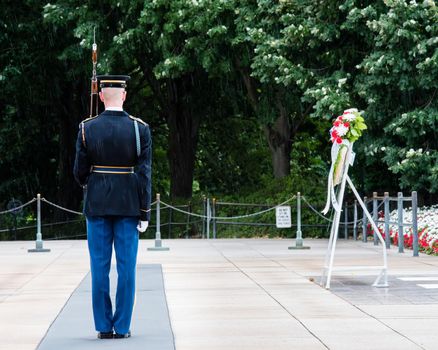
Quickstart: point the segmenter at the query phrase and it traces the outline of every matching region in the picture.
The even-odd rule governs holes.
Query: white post
[[[389,192],[384,192],[384,222],[385,228],[384,227],[385,236],[386,248],[390,250],[390,223],[389,225],[390,217],[390,209]]]
[[[295,246],[291,246],[287,248],[290,249],[310,249],[310,247],[308,246],[304,246],[303,242],[301,226],[301,194],[299,191],[297,194],[297,230],[296,235]]]
[[[418,258],[419,254],[419,250],[418,239],[419,241],[418,232],[418,224],[417,220],[418,208],[418,203],[417,192],[413,190],[411,199],[412,201],[412,224],[413,244],[413,256]]]
[[[206,229],[207,239],[211,238],[210,237],[210,229],[211,213],[210,198],[207,198],[207,220],[206,225],[207,231]]]
[[[165,251],[169,250],[169,247],[163,247],[162,245],[161,238],[160,225],[161,227],[160,220],[160,195],[161,194],[157,193],[156,198],[156,227],[155,242],[155,246],[153,247],[148,247],[147,250],[150,251]]]
[[[41,228],[41,196],[38,192],[37,197],[37,227],[36,240],[35,245],[36,245],[35,249],[28,249],[28,252],[50,252],[50,249],[45,249],[43,248],[43,244]]]
[[[353,216],[354,214],[353,223],[354,221],[353,232],[353,239],[356,240],[357,240],[357,221],[358,217],[357,206],[357,200],[355,200],[354,203],[354,211]]]

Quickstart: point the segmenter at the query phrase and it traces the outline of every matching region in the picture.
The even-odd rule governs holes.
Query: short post
[[[216,239],[216,218],[215,220],[216,212],[216,198],[213,198],[212,201],[212,222],[213,234],[213,238]]]
[[[291,246],[287,248],[289,249],[310,249],[310,246],[304,246],[303,242],[301,226],[301,194],[299,191],[297,194],[297,228],[296,235],[295,246]]]
[[[162,245],[161,238],[160,225],[161,227],[160,220],[160,195],[161,194],[157,193],[156,198],[156,229],[155,242],[155,246],[153,247],[148,247],[147,250],[150,251],[165,251],[169,250],[169,247],[163,247]]]
[[[348,240],[348,206],[349,205],[345,204],[344,211],[344,239]]]
[[[207,204],[206,205],[207,201],[205,194],[203,197],[203,208],[202,227],[202,236],[203,240],[205,238],[206,222],[207,221],[205,217],[207,216],[206,212]]]
[[[377,192],[373,192],[373,219],[376,224],[377,227],[378,225],[378,207]],[[373,230],[373,235],[374,245],[378,245],[379,243],[377,232],[374,231],[374,228]]]
[[[354,207],[353,217],[354,215],[353,222],[353,239],[356,240],[357,240],[357,221],[358,217],[357,206],[357,200],[355,200],[353,209]]]
[[[191,215],[189,214],[187,214],[186,230],[185,234],[185,238],[188,239],[188,235],[190,227],[190,219]],[[187,208],[189,213],[191,213],[191,201],[189,201]]]
[[[399,253],[403,253],[404,251],[404,245],[403,224],[403,194],[402,192],[398,192],[397,204],[398,214],[398,221],[397,219],[398,225],[398,241]]]
[[[168,210],[168,239],[172,238],[171,237],[171,233],[172,217],[172,209],[169,205]]]
[[[390,224],[389,225],[390,218],[390,207],[389,194],[388,192],[384,192],[384,224],[385,240],[386,248],[390,250],[390,228],[389,230]]]
[[[363,210],[362,225],[362,241],[366,243],[367,241],[367,218],[365,210]],[[367,207],[367,197],[365,196],[363,200],[365,207]]]
[[[41,228],[41,196],[38,192],[37,197],[37,223],[36,244],[35,249],[28,249],[28,252],[50,252],[50,249],[43,248],[43,244]]]
[[[412,195],[412,224],[413,244],[413,254],[414,258],[419,256],[419,252],[418,239],[419,241],[418,232],[418,226],[417,217],[418,211],[417,192],[413,190]]]
[[[210,229],[211,213],[210,198],[207,198],[207,214],[206,227],[207,239],[210,239]]]

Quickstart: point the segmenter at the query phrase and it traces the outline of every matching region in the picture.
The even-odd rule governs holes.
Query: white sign
[[[278,206],[280,207],[276,207],[276,227],[279,228],[288,228],[292,227],[291,216],[291,210],[290,206]]]

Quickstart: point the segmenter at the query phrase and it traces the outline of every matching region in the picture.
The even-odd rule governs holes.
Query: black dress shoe
[[[109,331],[111,332],[98,332],[97,338],[98,337],[100,339],[113,339],[113,331]]]
[[[127,331],[129,332],[125,334],[114,333],[113,337],[114,339],[129,338],[131,335],[131,331]]]

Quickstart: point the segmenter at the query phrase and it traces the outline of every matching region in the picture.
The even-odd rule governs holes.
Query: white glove
[[[149,222],[147,221],[139,221],[139,224],[137,226],[137,230],[140,232],[145,232],[148,226]]]

